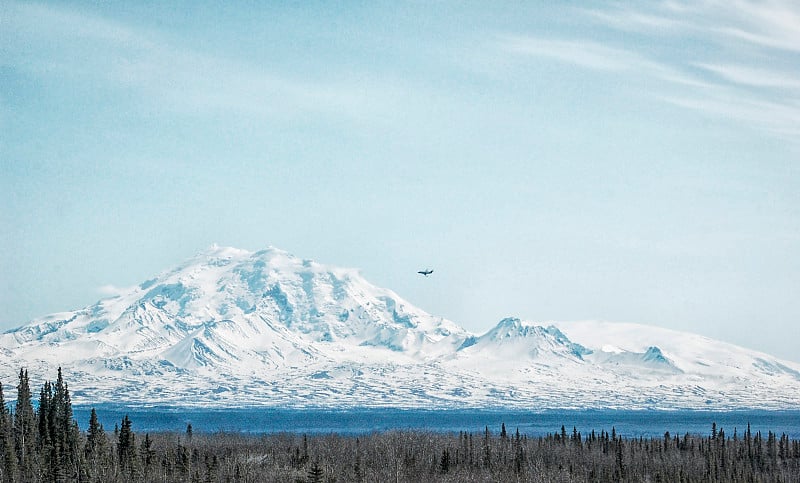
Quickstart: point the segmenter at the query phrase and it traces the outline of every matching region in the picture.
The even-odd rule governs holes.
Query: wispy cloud
[[[765,1],[739,0],[670,1],[643,3],[621,3],[603,10],[588,8],[584,13],[611,27],[628,31],[644,32],[650,35],[672,35],[689,33],[702,36],[722,42],[727,42],[733,39],[763,47],[800,52],[800,14],[797,3],[791,0],[769,0]]]
[[[746,123],[754,124],[767,131],[796,143],[800,136],[800,104],[785,104],[763,101],[757,101],[745,98],[737,98],[729,96],[703,97],[680,97],[664,98],[668,102],[686,108],[695,110],[706,114]]]
[[[800,7],[795,3],[773,1],[756,3],[742,0],[729,1],[681,2],[672,1],[649,4],[623,4],[605,10],[589,9],[580,12],[602,26],[628,33],[622,37],[600,42],[579,36],[570,38],[544,38],[534,35],[501,35],[501,50],[514,55],[547,58],[585,68],[628,76],[640,76],[660,82],[660,88],[649,82],[647,93],[674,105],[747,124],[796,143],[800,132],[800,61],[796,56],[800,49]],[[625,42],[633,32],[640,42]],[[688,42],[701,47],[687,50]]]
[[[771,88],[778,88],[796,90],[800,91],[800,78],[787,73],[765,68],[753,68],[740,65],[730,64],[722,64],[700,63],[696,65],[733,83],[747,86]]]
[[[658,62],[632,50],[603,44],[589,40],[568,40],[554,39],[523,35],[505,35],[499,37],[501,48],[505,51],[516,55],[543,57],[589,69],[604,71],[611,71],[641,74],[675,83],[693,85],[704,84],[701,80],[667,64]]]
[[[392,87],[344,78],[337,81],[302,78],[271,70],[261,65],[227,59],[174,45],[156,32],[133,28],[105,18],[64,8],[44,5],[9,3],[4,21],[5,40],[0,41],[0,50],[5,58],[3,63],[39,76],[59,76],[93,82],[101,82],[106,86],[136,90],[144,98],[151,98],[163,108],[188,111],[199,110],[230,110],[246,114],[294,118],[312,113],[358,119],[370,117],[395,104],[396,93]]]
[[[775,1],[756,2],[740,0],[735,0],[727,2],[710,2],[709,14],[720,12],[730,13],[733,20],[733,26],[719,28],[718,32],[765,47],[800,52],[800,15],[797,2]]]
[[[499,38],[502,49],[514,54],[544,57],[591,69],[614,71],[629,70],[637,64],[642,63],[643,59],[630,52],[585,40],[562,40],[523,35],[506,35]]]
[[[646,31],[652,33],[666,33],[685,30],[687,24],[680,20],[670,18],[666,16],[627,9],[620,8],[612,11],[588,10],[584,11],[583,14],[596,19],[607,25],[612,26],[619,29],[631,31]]]

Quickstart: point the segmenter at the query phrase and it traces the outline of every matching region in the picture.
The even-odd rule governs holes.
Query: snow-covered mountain
[[[451,321],[428,314],[387,289],[375,287],[354,270],[329,267],[272,248],[254,253],[238,249],[213,247],[175,269],[116,296],[77,311],[50,315],[0,336],[0,382],[13,387],[19,367],[27,367],[32,376],[47,377],[63,366],[75,403],[104,402],[190,406],[196,405],[224,407],[253,405],[339,407],[343,406],[572,408],[595,407],[632,408],[800,408],[800,365],[705,337],[646,326],[600,322],[534,323],[508,317],[483,335],[471,334]]]

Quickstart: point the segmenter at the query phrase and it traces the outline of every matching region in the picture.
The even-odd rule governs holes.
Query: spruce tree
[[[156,452],[152,446],[152,441],[149,436],[149,433],[146,433],[145,437],[141,445],[140,450],[140,459],[143,465],[145,477],[149,475],[151,468],[155,463]]]
[[[99,481],[102,467],[109,460],[108,455],[108,441],[102,425],[98,420],[96,410],[92,408],[86,435],[86,442],[84,446],[84,459],[89,479]]]
[[[361,455],[360,440],[357,436],[355,444],[355,458],[353,471],[355,480],[357,482],[363,481],[363,472],[361,464]]]
[[[492,464],[491,445],[490,432],[487,425],[485,428],[483,443],[483,466],[486,468],[490,468]]]
[[[324,479],[324,472],[319,465],[318,461],[315,461],[311,468],[309,469],[308,474],[308,479],[307,477],[309,483],[321,483]]]
[[[87,459],[93,458],[98,455],[98,449],[101,443],[99,438],[105,437],[102,425],[98,421],[96,410],[93,407],[91,410],[89,424],[87,430],[86,441],[84,453]]]
[[[442,454],[440,460],[439,467],[439,471],[443,474],[449,473],[450,467],[450,455],[449,450],[446,448],[442,450]]]
[[[40,458],[39,466],[45,471],[48,479],[55,481],[61,481],[67,479],[77,479],[82,456],[78,450],[79,430],[74,420],[68,386],[64,381],[62,371],[59,367],[56,383],[45,382],[40,392],[39,406],[37,415],[37,447]]]
[[[36,413],[37,425],[37,432],[36,447],[40,459],[39,464],[47,479],[53,481],[57,481],[57,469],[60,467],[58,459],[58,452],[55,446],[54,437],[55,432],[54,425],[54,419],[52,386],[48,380],[43,385],[40,391],[38,412]]]
[[[4,482],[15,481],[16,465],[16,458],[13,437],[13,431],[11,419],[11,415],[6,405],[2,388],[2,384],[0,384],[0,459],[0,479]]]
[[[68,385],[63,378],[61,369],[59,366],[53,397],[52,415],[54,431],[53,438],[57,449],[59,453],[59,458],[64,466],[69,469],[70,474],[74,474],[74,470],[78,454],[77,448],[78,436],[73,429],[74,425],[73,415]]]
[[[118,436],[117,454],[120,467],[123,471],[126,470],[133,472],[135,465],[136,450],[135,447],[135,436],[131,429],[131,422],[127,414],[125,415],[121,423]]]
[[[36,414],[37,424],[37,449],[42,453],[47,447],[48,451],[52,443],[50,439],[52,432],[52,413],[51,409],[52,401],[52,387],[47,380],[40,391],[38,410]]]
[[[31,395],[27,370],[20,369],[17,396],[16,411],[14,415],[14,425],[13,429],[15,450],[20,474],[22,480],[29,481],[34,479],[36,448],[36,421],[31,399]]]
[[[517,427],[514,440],[514,469],[517,474],[521,473],[523,469],[524,458],[524,454],[520,437],[520,433]]]

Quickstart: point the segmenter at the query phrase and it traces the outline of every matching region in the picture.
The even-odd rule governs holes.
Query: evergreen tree
[[[99,422],[96,411],[92,408],[86,435],[86,441],[84,447],[84,459],[86,466],[86,471],[90,481],[101,481],[101,476],[105,467],[110,462],[108,444],[108,440],[103,427]]]
[[[96,457],[98,448],[100,445],[100,440],[101,436],[104,437],[102,425],[99,422],[97,416],[96,411],[93,407],[91,410],[89,423],[87,431],[85,448],[84,453],[87,459]]]
[[[358,437],[357,437],[355,442],[356,446],[355,451],[356,452],[355,457],[354,468],[353,470],[356,483],[357,482],[363,481],[363,471],[361,465],[361,454],[360,441]]]
[[[146,433],[145,437],[141,445],[140,450],[140,459],[142,463],[145,476],[146,478],[150,473],[150,471],[155,462],[156,452],[152,446],[152,440],[149,436],[149,433]]]
[[[59,458],[70,474],[74,475],[74,469],[76,465],[78,454],[78,434],[74,429],[76,425],[74,421],[68,384],[64,381],[61,368],[59,367],[55,386],[54,390],[52,404],[54,433],[53,438],[59,453]]]
[[[54,421],[52,385],[47,380],[43,385],[40,391],[38,412],[36,413],[37,425],[37,442],[36,446],[39,456],[39,463],[41,470],[45,472],[47,479],[53,481],[57,480],[56,472],[59,467],[57,450],[54,445]]]
[[[121,426],[118,433],[118,437],[117,454],[120,467],[124,472],[126,470],[131,472],[134,470],[136,453],[135,446],[135,436],[131,429],[131,422],[127,414],[125,415],[121,422]]]
[[[449,472],[450,468],[450,455],[449,451],[446,447],[442,452],[440,460],[439,469],[441,473],[445,474]]]
[[[524,454],[520,437],[519,429],[517,427],[514,439],[514,469],[517,474],[521,473],[523,468],[524,458]]]
[[[324,478],[324,473],[322,469],[319,465],[318,461],[315,461],[311,468],[309,469],[308,474],[308,479],[307,477],[309,483],[321,483]]]
[[[34,479],[36,448],[36,426],[35,415],[32,404],[28,374],[27,370],[20,369],[17,391],[17,399],[13,430],[15,449],[21,480],[30,481]]]
[[[40,452],[49,451],[51,444],[50,437],[52,433],[52,413],[51,409],[52,401],[52,388],[50,383],[46,380],[40,392],[38,411],[36,414],[37,418],[37,448]]]
[[[41,461],[40,465],[46,473],[48,479],[55,481],[61,481],[67,479],[77,479],[82,455],[78,451],[79,430],[74,420],[68,387],[63,378],[61,368],[59,368],[56,383],[45,382],[41,390],[37,415],[37,426],[38,430],[37,445]]]
[[[485,428],[483,443],[483,466],[486,468],[490,468],[492,464],[491,445],[491,434],[487,425]]]
[[[11,482],[15,480],[16,466],[16,457],[13,438],[13,431],[11,419],[11,415],[6,405],[2,388],[2,384],[0,384],[0,458],[2,458],[0,466],[0,480],[4,482]]]

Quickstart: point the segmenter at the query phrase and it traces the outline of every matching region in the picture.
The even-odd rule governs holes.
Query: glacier
[[[171,270],[130,289],[79,310],[48,315],[0,335],[0,380],[12,398],[19,367],[27,367],[34,383],[62,366],[76,404],[110,403],[160,406],[233,408],[250,406],[336,408],[363,407],[425,408],[583,409],[588,408],[645,409],[800,409],[800,364],[698,335],[643,325],[597,321],[537,322],[508,317],[483,334],[472,334],[452,321],[426,313],[392,291],[369,283],[357,270],[327,266],[272,247],[257,252],[214,246]]]

